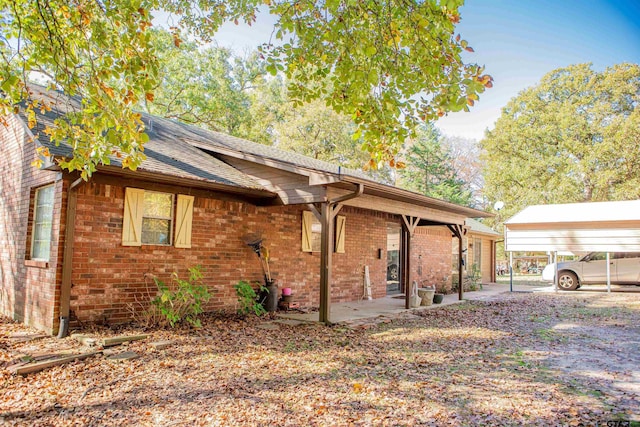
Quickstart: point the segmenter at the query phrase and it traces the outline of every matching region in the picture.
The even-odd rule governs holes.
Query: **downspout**
[[[63,254],[62,267],[62,277],[60,299],[59,309],[60,317],[60,323],[57,338],[61,339],[68,335],[69,327],[70,302],[71,292],[72,263],[74,247],[73,246],[75,231],[75,225],[77,202],[77,193],[79,186],[86,182],[81,178],[79,178],[71,183],[67,192],[67,203]]]

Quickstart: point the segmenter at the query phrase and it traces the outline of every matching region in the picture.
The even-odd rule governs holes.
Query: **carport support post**
[[[559,281],[558,274],[558,255],[557,251],[554,251],[554,270],[555,268],[554,275],[554,291],[558,292],[558,285]]]
[[[509,252],[509,262],[510,282],[510,292],[513,292],[513,252]]]
[[[608,251],[606,254],[606,262],[607,268],[606,266],[607,282],[607,292],[610,293],[611,291],[610,271],[610,254]]]

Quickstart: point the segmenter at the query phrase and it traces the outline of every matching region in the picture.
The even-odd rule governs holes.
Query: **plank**
[[[108,338],[104,338],[102,341],[103,346],[106,347],[117,345],[127,342],[147,339],[149,335],[133,335],[131,336],[120,336]]]
[[[91,352],[89,353],[77,354],[57,359],[36,363],[26,365],[13,368],[11,371],[13,374],[24,375],[41,371],[48,368],[72,362],[78,360],[82,360],[100,353],[101,352]]]

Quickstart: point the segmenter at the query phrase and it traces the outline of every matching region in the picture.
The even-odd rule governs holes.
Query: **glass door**
[[[387,295],[399,294],[401,290],[400,284],[401,278],[400,239],[401,233],[401,228],[400,224],[390,223],[387,226],[387,268],[386,272],[387,284]]]

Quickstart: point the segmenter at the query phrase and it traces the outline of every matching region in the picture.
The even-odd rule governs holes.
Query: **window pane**
[[[36,223],[36,226],[34,228],[34,235],[33,237],[34,241],[41,241],[50,239],[51,231],[51,222],[42,222],[40,223]]]
[[[170,244],[169,240],[170,222],[169,220],[145,218],[143,218],[142,229],[142,244]]]
[[[145,192],[144,197],[144,211],[143,216],[147,217],[164,218],[171,218],[172,198],[172,194],[149,192]]]
[[[33,246],[31,258],[34,259],[48,260],[50,255],[50,245],[52,224],[54,196],[54,186],[49,186],[37,190],[36,194],[34,218],[33,237]]]

